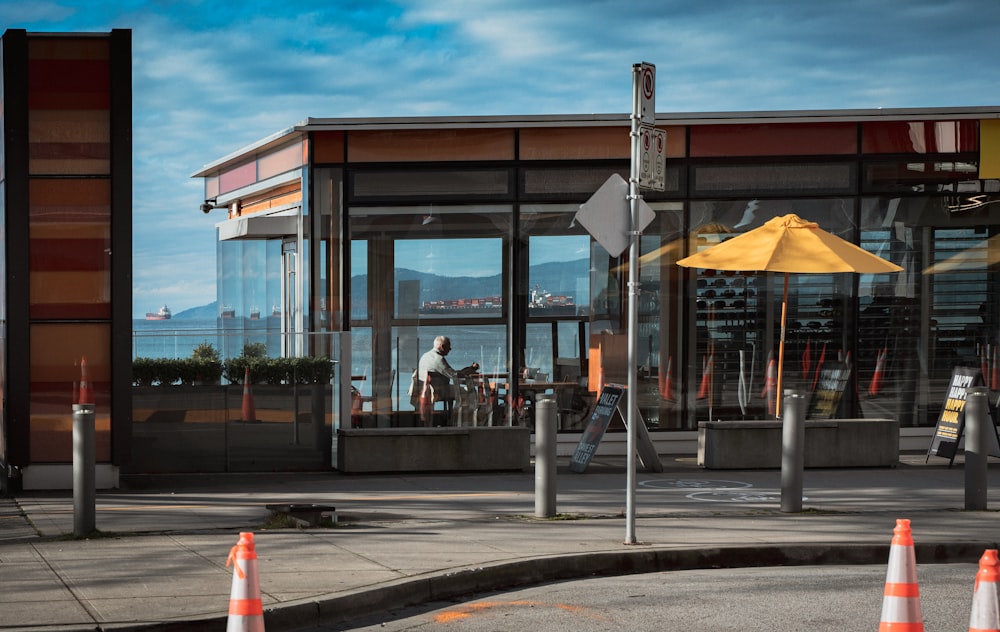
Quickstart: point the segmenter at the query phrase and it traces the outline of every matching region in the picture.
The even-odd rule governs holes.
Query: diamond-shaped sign
[[[588,201],[581,205],[575,216],[575,221],[579,222],[610,255],[617,257],[630,245],[631,220],[628,199],[629,184],[616,172],[594,193]],[[638,202],[636,230],[641,231],[655,219],[655,212],[640,198]]]

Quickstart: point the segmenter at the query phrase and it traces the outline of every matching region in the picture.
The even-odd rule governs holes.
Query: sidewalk
[[[128,479],[129,489],[97,493],[97,526],[104,538],[74,540],[72,492],[26,492],[0,501],[0,629],[51,630],[219,630],[225,623],[233,574],[225,562],[241,531],[254,531],[266,628],[271,632],[342,620],[412,604],[553,579],[698,567],[852,563],[885,563],[896,518],[911,518],[918,562],[976,562],[985,548],[997,548],[997,517],[993,511],[964,511],[964,472],[960,458],[951,469],[945,459],[905,454],[896,469],[805,470],[803,513],[780,513],[780,471],[704,471],[687,458],[663,457],[664,473],[637,472],[635,545],[626,545],[624,458],[596,457],[585,474],[572,474],[561,459],[557,483],[559,520],[534,518],[534,472],[483,474],[342,475],[337,473],[210,475]],[[266,530],[269,503],[319,503],[337,506],[338,526],[330,528]],[[1000,507],[1000,470],[991,462],[989,507]]]

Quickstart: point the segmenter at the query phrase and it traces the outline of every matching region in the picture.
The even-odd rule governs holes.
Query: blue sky
[[[196,0],[118,1],[0,0],[0,26],[38,32],[77,32],[129,28],[133,31],[134,203],[134,311],[138,316],[166,302],[176,311],[215,301],[214,225],[222,216],[201,214],[202,185],[189,176],[205,164],[308,117],[627,113],[631,108],[631,66],[641,60],[657,64],[657,112],[688,112],[1000,105],[999,0],[842,0],[836,3],[784,0],[692,2],[688,0],[362,0],[209,2]]]

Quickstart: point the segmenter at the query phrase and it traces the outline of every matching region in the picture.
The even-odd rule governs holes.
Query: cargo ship
[[[163,305],[158,311],[154,312],[146,312],[146,320],[167,320],[171,319],[172,315],[170,310],[167,305]]]

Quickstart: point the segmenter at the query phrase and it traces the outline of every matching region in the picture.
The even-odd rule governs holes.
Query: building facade
[[[265,307],[275,332],[351,331],[353,372],[366,405],[354,424],[377,427],[412,425],[414,406],[406,391],[419,358],[439,333],[451,336],[453,366],[478,362],[503,392],[503,406],[492,411],[490,423],[522,423],[524,404],[537,389],[511,377],[537,371],[557,386],[562,431],[580,430],[591,399],[602,382],[625,382],[628,253],[612,257],[574,218],[580,206],[615,172],[627,180],[631,163],[628,115],[374,119],[309,119],[208,164],[193,175],[205,182],[205,212],[225,212],[218,225],[219,304],[240,316]],[[640,412],[651,432],[697,429],[698,420],[760,419],[774,414],[771,361],[778,352],[783,277],[767,273],[683,269],[674,263],[690,253],[759,226],[772,217],[793,213],[904,268],[900,274],[792,274],[787,311],[784,383],[807,391],[814,402],[809,414],[853,418],[895,418],[904,427],[934,427],[954,366],[978,367],[987,386],[999,390],[1000,298],[1000,107],[657,115],[657,125],[667,133],[666,190],[642,194],[656,218],[641,231],[638,354]],[[832,374],[841,381],[818,396]]]
[[[0,440],[1,487],[69,488],[72,483],[73,437],[73,404],[79,403],[81,391],[92,393],[95,406],[97,481],[102,487],[115,485],[117,464],[128,460],[130,447],[131,319],[131,31],[121,30],[97,34],[30,33],[12,28],[2,35],[2,84],[0,194],[3,206],[0,250],[5,272],[0,303],[0,389],[3,393]]]

